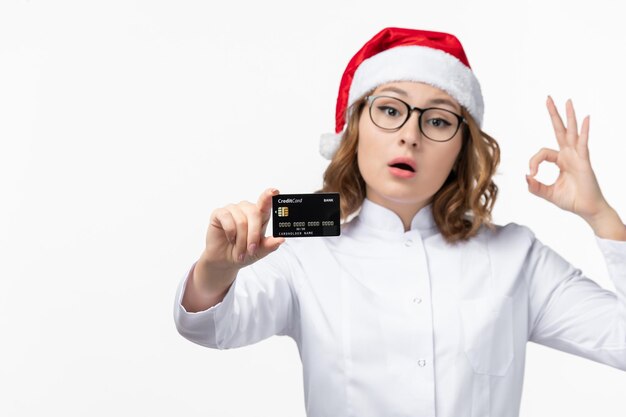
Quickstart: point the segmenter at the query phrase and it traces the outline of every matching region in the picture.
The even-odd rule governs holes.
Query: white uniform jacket
[[[203,312],[187,313],[180,303],[190,271],[186,272],[175,295],[174,316],[178,331],[187,339],[209,348],[226,349],[252,344],[274,335],[287,335],[296,341],[302,361],[307,417],[488,417],[518,417],[523,383],[526,342],[532,341],[626,371],[626,242],[596,238],[617,291],[603,289],[539,240],[528,228],[511,222],[492,231],[485,227],[470,242],[448,245],[437,230],[429,204],[414,216],[410,231],[405,232],[400,218],[391,211],[366,199],[358,216],[342,226],[341,237],[288,239],[277,251],[240,271],[222,303]]]

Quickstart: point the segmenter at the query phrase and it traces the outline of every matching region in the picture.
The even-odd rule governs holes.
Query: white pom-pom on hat
[[[460,41],[455,36],[448,33],[398,28],[385,28],[365,44],[352,58],[346,68],[342,77],[337,100],[335,122],[335,134],[322,134],[320,142],[320,153],[327,159],[332,159],[339,146],[346,120],[347,109],[362,95],[382,84],[395,81],[410,81],[423,82],[445,91],[467,110],[479,126],[482,126],[484,106],[480,85],[471,68]]]
[[[331,160],[339,147],[342,137],[342,133],[326,133],[321,135],[320,141],[320,145],[319,150],[321,155],[326,159]]]

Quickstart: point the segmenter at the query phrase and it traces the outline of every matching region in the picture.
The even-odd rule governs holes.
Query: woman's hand
[[[529,160],[530,175],[526,175],[528,186],[530,192],[551,202],[563,209],[574,213],[580,216],[588,222],[598,236],[603,237],[622,240],[626,239],[626,233],[624,225],[617,214],[604,198],[595,175],[591,166],[588,147],[589,123],[589,116],[584,118],[580,133],[578,131],[577,123],[572,101],[568,99],[566,106],[567,127],[565,127],[552,99],[549,95],[546,103],[559,147],[559,151],[547,148],[543,148]],[[538,172],[539,164],[545,160],[554,163],[560,168],[559,176],[553,184],[547,186],[533,178]]]
[[[206,247],[202,256],[201,260],[208,268],[225,270],[232,269],[239,269],[262,258],[278,248],[285,239],[265,236],[265,232],[271,215],[271,200],[273,195],[278,194],[278,189],[267,189],[260,196],[256,204],[246,201],[216,209],[211,215],[210,222],[206,236]]]
[[[278,248],[285,238],[265,237],[265,231],[271,215],[271,198],[279,190],[269,189],[262,193],[256,204],[245,201],[235,204],[231,204],[213,211],[206,236],[206,247],[198,261],[194,266],[192,280],[185,290],[182,300],[182,304],[186,311],[191,312],[203,311],[215,305],[223,300],[229,288],[236,278],[239,269],[255,262]]]

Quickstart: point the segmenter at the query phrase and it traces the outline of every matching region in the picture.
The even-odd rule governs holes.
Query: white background
[[[484,129],[500,142],[503,158],[495,181],[501,189],[493,216],[497,224],[516,222],[531,227],[538,237],[606,288],[614,289],[590,228],[582,219],[528,193],[524,179],[530,157],[543,146],[557,148],[544,101],[550,93],[563,113],[565,100],[572,97],[579,120],[591,113],[590,151],[593,165],[607,200],[626,219],[624,176],[624,44],[623,15],[617,1],[553,2],[348,1],[278,2],[3,0],[0,6],[0,368],[0,416],[130,416],[304,416],[301,368],[295,342],[276,336],[255,345],[228,351],[214,351],[193,344],[177,334],[171,317],[176,284],[200,254],[211,210],[244,199],[254,201],[266,187],[275,186],[284,193],[311,192],[319,187],[326,162],[318,153],[318,136],[333,129],[337,87],[346,63],[365,41],[387,25],[451,32],[459,37],[483,89],[486,106]],[[521,416],[625,416],[626,374],[619,370],[530,343]],[[557,170],[543,163],[539,179],[554,180]]]

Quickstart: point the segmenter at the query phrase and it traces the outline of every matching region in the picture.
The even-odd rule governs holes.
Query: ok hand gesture
[[[598,182],[591,166],[588,147],[589,123],[589,115],[584,120],[579,134],[574,109],[570,99],[566,103],[567,128],[561,118],[551,97],[546,102],[559,147],[559,151],[547,148],[543,148],[529,160],[530,175],[526,175],[528,186],[530,192],[551,202],[563,209],[574,213],[582,217],[592,228],[596,236],[609,239],[626,241],[626,227],[615,210],[606,201],[600,189]],[[545,160],[556,164],[560,170],[559,175],[555,182],[550,185],[546,185],[533,178],[537,173],[539,164]]]
[[[608,204],[603,196],[590,162],[588,146],[589,124],[589,115],[583,120],[580,133],[578,132],[577,123],[572,101],[568,100],[566,104],[567,127],[565,127],[552,99],[549,96],[546,103],[560,150],[543,148],[532,157],[529,162],[530,174],[526,176],[530,192],[551,202],[563,209],[577,214],[586,219],[592,218],[606,208]],[[537,173],[539,164],[545,160],[556,164],[561,172],[553,185],[546,185],[538,181],[534,177]]]

